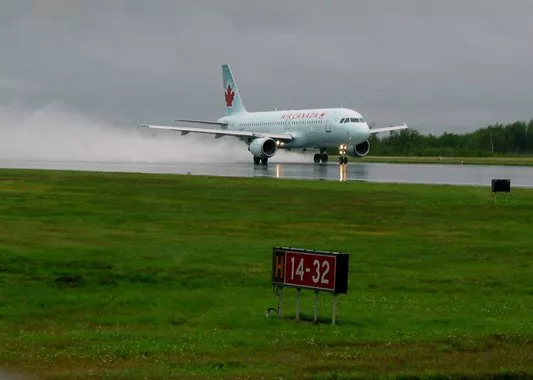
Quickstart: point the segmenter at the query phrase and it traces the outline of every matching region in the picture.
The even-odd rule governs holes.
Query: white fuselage
[[[224,116],[215,121],[192,119],[176,119],[177,122],[201,124],[202,128],[177,125],[178,126],[153,125],[149,124],[140,126],[156,129],[177,131],[184,135],[191,133],[208,134],[218,138],[225,136],[231,136],[244,141],[253,157],[254,164],[266,164],[279,148],[285,149],[320,150],[313,157],[314,163],[328,163],[328,148],[338,147],[339,164],[345,164],[349,161],[347,156],[360,157],[367,155],[370,149],[370,143],[368,139],[371,134],[406,129],[408,125],[393,126],[369,129],[368,124],[359,113],[352,109],[340,108],[328,108],[274,111],[264,112],[248,112],[244,105],[230,68],[228,64],[223,64],[222,68],[224,111]]]
[[[339,108],[327,108],[325,109],[310,109],[262,112],[244,112],[219,118],[218,122],[227,123],[227,130],[244,131],[261,133],[288,134],[293,135],[293,140],[280,145],[280,148],[320,148],[337,147],[342,144],[357,145],[369,138],[369,128],[367,123],[359,113],[351,109]]]

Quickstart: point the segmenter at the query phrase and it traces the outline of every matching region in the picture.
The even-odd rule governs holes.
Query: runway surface
[[[272,161],[267,166],[257,165],[247,162],[223,163],[182,163],[168,162],[164,163],[136,162],[42,161],[0,160],[0,168],[23,168],[46,169],[101,171],[179,174],[203,175],[245,177],[262,177],[313,180],[356,181],[406,183],[415,183],[490,186],[491,179],[496,178],[511,179],[511,187],[533,187],[533,167],[479,165],[401,164],[365,163],[358,162],[342,165],[333,162],[326,164],[279,162]]]

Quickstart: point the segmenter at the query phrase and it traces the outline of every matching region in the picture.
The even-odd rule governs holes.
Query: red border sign
[[[348,255],[343,253],[339,253],[319,251],[314,251],[290,248],[275,247],[273,251],[272,284],[290,286],[300,288],[305,288],[336,293],[347,293],[348,269]]]

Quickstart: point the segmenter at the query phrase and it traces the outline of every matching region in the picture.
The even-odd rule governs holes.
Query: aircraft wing
[[[379,128],[374,128],[370,129],[370,133],[373,134],[379,133],[382,132],[387,132],[391,131],[407,129],[408,127],[406,123],[404,122],[402,125],[394,126]]]
[[[139,127],[143,127],[155,129],[159,129],[177,131],[181,132],[182,135],[185,135],[189,133],[196,133],[211,134],[215,135],[215,138],[219,138],[223,136],[246,137],[259,138],[264,137],[268,137],[276,140],[285,141],[290,141],[293,139],[293,135],[287,134],[263,133],[259,132],[245,131],[221,129],[201,128],[187,127],[173,126],[151,125],[138,125]],[[214,124],[218,124],[227,125],[223,123],[218,123],[213,122]]]

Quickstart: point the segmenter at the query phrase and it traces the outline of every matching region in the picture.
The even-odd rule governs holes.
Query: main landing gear
[[[257,164],[263,163],[261,164],[266,165],[268,162],[268,158],[263,158],[263,159],[259,157],[254,156],[253,158],[254,164],[259,165]]]
[[[326,163],[328,162],[328,155],[325,148],[320,148],[320,153],[315,154],[314,157],[314,162],[317,163],[321,163],[319,162]]]

